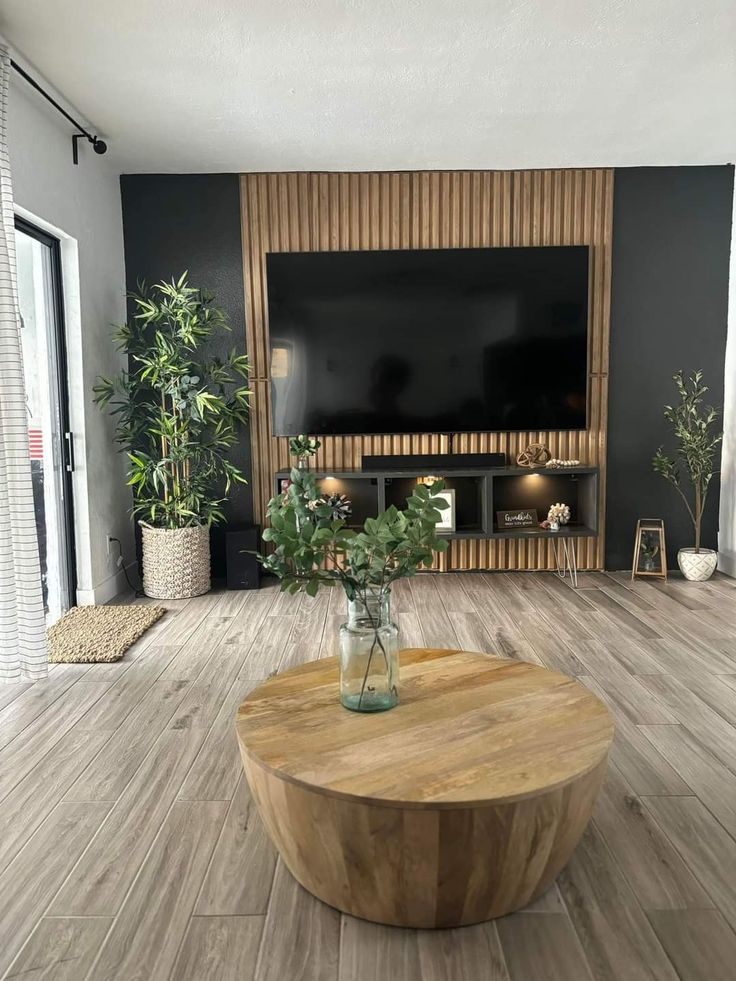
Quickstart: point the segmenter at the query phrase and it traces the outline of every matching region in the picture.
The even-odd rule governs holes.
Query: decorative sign
[[[538,514],[536,509],[521,509],[513,510],[497,511],[497,522],[499,530],[533,527],[538,527]]]

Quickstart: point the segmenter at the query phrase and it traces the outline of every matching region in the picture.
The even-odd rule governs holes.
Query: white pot
[[[549,530],[552,531],[559,531],[560,529],[560,523],[557,521],[551,521],[549,526]]]
[[[210,588],[210,544],[209,527],[205,525],[174,529],[161,529],[152,527],[141,521],[142,543],[143,589],[146,596],[162,599],[190,598],[208,592]]]
[[[708,580],[716,569],[718,557],[718,553],[714,550],[701,548],[699,552],[692,548],[679,549],[677,558],[680,569],[687,580],[699,582]]]

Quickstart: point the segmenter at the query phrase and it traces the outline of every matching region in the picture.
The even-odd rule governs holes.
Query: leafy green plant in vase
[[[289,439],[289,447],[291,455],[297,457],[297,465],[299,469],[308,469],[310,460],[319,450],[321,443],[319,439],[303,434]]]
[[[340,698],[344,707],[358,711],[381,711],[395,706],[399,699],[398,630],[390,615],[391,585],[399,579],[416,575],[422,567],[431,567],[435,553],[446,551],[447,541],[437,535],[436,526],[448,503],[437,495],[445,487],[441,480],[428,487],[418,484],[401,511],[393,505],[375,518],[368,518],[360,531],[347,527],[345,519],[336,515],[334,502],[321,498],[314,475],[298,468],[292,470],[289,488],[268,503],[269,526],[264,530],[263,538],[274,546],[273,554],[259,556],[264,568],[281,579],[281,589],[292,593],[303,591],[314,598],[321,586],[342,587],[348,602],[348,620],[340,629]]]
[[[719,445],[723,435],[718,425],[720,410],[705,404],[704,399],[708,389],[702,382],[703,371],[696,371],[685,377],[682,371],[678,371],[673,377],[679,396],[678,404],[665,406],[664,415],[673,428],[677,448],[674,456],[668,456],[660,445],[653,458],[653,469],[672,484],[685,504],[694,527],[694,547],[679,549],[678,564],[684,576],[691,581],[704,581],[710,578],[717,565],[717,551],[701,547],[702,521],[711,480],[717,472],[716,465]]]
[[[128,359],[128,368],[115,378],[99,377],[94,388],[96,402],[116,417],[116,439],[130,459],[129,481],[134,497],[133,513],[142,527],[144,593],[157,598],[181,598],[207,592],[210,586],[209,527],[224,520],[223,505],[233,483],[246,483],[242,472],[230,461],[230,452],[248,418],[250,392],[247,386],[249,366],[247,357],[233,351],[224,358],[204,356],[200,348],[216,334],[231,330],[224,311],[215,305],[212,294],[189,285],[186,272],[177,281],[156,283],[149,289],[143,284],[130,296],[133,312],[130,322],[116,328],[113,336]]]

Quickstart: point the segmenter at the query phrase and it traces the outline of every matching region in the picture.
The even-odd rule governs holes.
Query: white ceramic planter
[[[678,551],[678,566],[687,580],[699,582],[708,580],[716,569],[718,556],[717,551],[702,548],[697,553],[694,548],[685,548]]]

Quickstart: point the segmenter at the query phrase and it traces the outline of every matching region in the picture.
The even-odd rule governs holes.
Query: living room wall
[[[733,167],[616,169],[613,200],[613,249],[605,567],[613,570],[630,567],[636,517],[662,516],[666,519],[671,566],[675,563],[676,549],[690,542],[688,520],[673,490],[651,472],[651,453],[668,437],[661,407],[674,396],[671,376],[677,368],[704,368],[715,402],[722,400],[727,316],[728,273]],[[139,276],[153,281],[189,269],[193,280],[214,290],[234,323],[234,341],[244,345],[243,256],[240,227],[238,175],[139,175],[122,177],[127,279],[131,289]],[[229,512],[234,523],[253,520],[252,484],[235,495]],[[715,547],[719,489],[714,482],[706,516],[704,542]],[[221,532],[214,537],[214,572],[222,572]],[[246,437],[238,462],[250,473],[249,441]]]
[[[134,290],[139,279],[150,283],[178,276],[187,269],[192,284],[211,290],[231,320],[232,334],[223,336],[218,345],[209,347],[210,353],[223,355],[234,347],[240,354],[246,350],[239,183],[237,175],[212,174],[208,175],[141,175],[121,177],[127,290]],[[252,522],[252,492],[250,483],[233,488],[226,510],[228,525]],[[214,528],[211,537],[213,575],[224,576],[224,527]],[[247,431],[232,456],[233,461],[251,480],[250,440]]]
[[[692,524],[676,492],[651,470],[651,457],[660,443],[672,445],[669,427],[663,417],[663,407],[677,397],[672,378],[674,371],[702,369],[714,404],[723,404],[734,167],[620,168],[615,174],[609,403],[606,568],[619,569],[631,566],[635,525],[638,517],[665,518],[669,567],[676,567],[676,550],[693,544]],[[704,517],[702,545],[716,549],[720,490],[717,476],[712,483]]]

